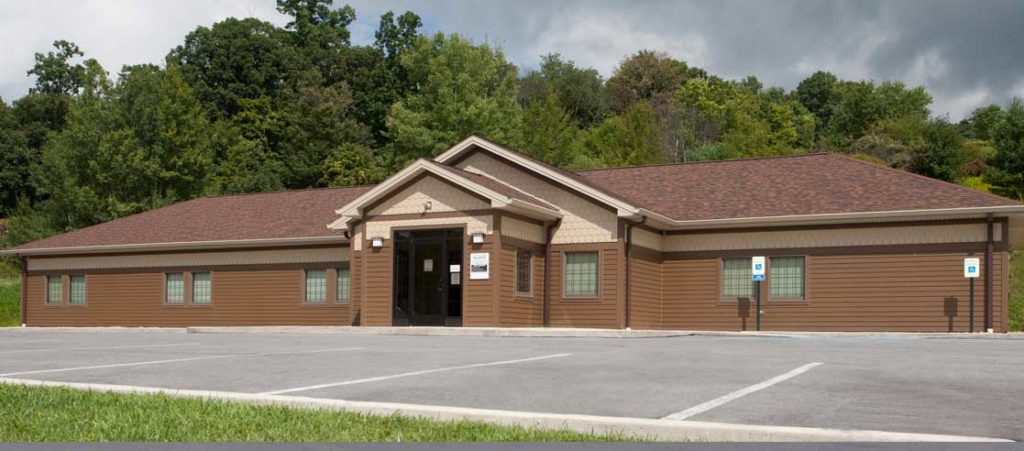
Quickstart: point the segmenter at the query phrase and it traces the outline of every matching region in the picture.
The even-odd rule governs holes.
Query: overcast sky
[[[622,58],[642,48],[659,50],[730,79],[755,74],[764,84],[791,88],[815,70],[829,70],[846,79],[899,79],[913,85],[925,85],[934,97],[933,113],[959,120],[977,106],[993,103],[1005,104],[1011,96],[1024,96],[1024,0],[949,1],[945,0],[836,1],[808,0],[619,2],[615,1],[409,1],[359,0],[350,2],[359,16],[352,29],[355,44],[370,43],[382,12],[413,10],[424,19],[425,31],[457,32],[476,41],[501,45],[512,62],[524,68],[537,67],[540,55],[555,52],[608,76]],[[283,26],[287,20],[276,12],[274,0],[176,0],[161,2],[146,0],[0,0],[0,96],[8,102],[25,94],[33,81],[24,74],[32,65],[34,52],[46,52],[54,39],[70,39],[113,74],[124,64],[161,63],[168,50],[182,42],[189,30],[229,17],[257,17]]]

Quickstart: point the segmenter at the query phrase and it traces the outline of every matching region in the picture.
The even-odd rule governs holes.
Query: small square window
[[[801,300],[805,298],[805,258],[802,256],[788,256],[786,257],[771,257],[769,266],[770,274],[769,280],[770,288],[770,295],[772,299],[799,299]]]
[[[722,260],[722,298],[726,300],[734,300],[742,298],[753,299],[754,295],[752,276],[752,258],[726,258]]]
[[[76,305],[84,305],[86,302],[86,279],[84,275],[72,275],[70,278],[70,283],[69,304]]]
[[[165,304],[179,305],[184,303],[184,282],[183,273],[167,273],[165,276]]]
[[[327,285],[326,270],[322,269],[305,270],[305,302],[313,304],[322,304],[326,302],[327,292]]]
[[[569,252],[565,254],[564,283],[564,297],[596,297],[598,288],[598,252]]]
[[[197,272],[192,275],[192,304],[204,305],[211,304],[211,276],[209,272]]]

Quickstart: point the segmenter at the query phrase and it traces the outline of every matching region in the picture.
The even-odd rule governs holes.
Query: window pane
[[[326,270],[305,270],[305,299],[307,303],[324,303],[326,300],[327,287]]]
[[[166,293],[165,298],[167,304],[182,304],[184,301],[184,284],[183,273],[166,273]]]
[[[211,300],[211,277],[209,272],[199,272],[197,273],[193,273],[192,298],[192,304],[209,304]]]
[[[565,273],[565,296],[597,296],[598,270],[598,252],[571,252],[566,254]]]
[[[60,304],[62,301],[62,285],[61,276],[47,276],[47,289],[46,304]]]
[[[795,257],[773,257],[770,261],[770,298],[793,299],[803,299],[805,295],[804,271],[805,261],[804,257],[799,256]]]
[[[722,299],[753,298],[752,265],[751,258],[728,258],[723,260],[722,283]]]
[[[345,303],[349,302],[350,284],[350,272],[348,268],[341,268],[337,270],[336,300]]]
[[[532,270],[531,266],[532,258],[532,252],[527,250],[517,250],[516,257],[516,291],[521,294],[532,294]]]
[[[84,275],[74,275],[70,277],[70,292],[69,303],[78,305],[85,304],[86,300],[86,280]]]

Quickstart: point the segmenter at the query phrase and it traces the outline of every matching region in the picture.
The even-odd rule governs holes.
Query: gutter
[[[22,327],[26,327],[27,323],[27,288],[28,266],[28,257],[23,256],[19,258],[21,269],[20,279],[21,279],[20,293],[21,311],[20,309],[21,323]]]
[[[43,248],[21,249],[17,248],[0,251],[0,255],[34,256],[102,253],[123,253],[168,250],[190,250],[236,248],[245,248],[269,246],[283,246],[329,244],[343,244],[349,240],[338,234],[338,236],[331,236],[296,238],[285,238],[206,241],[132,244]]]
[[[543,293],[543,327],[550,327],[551,290],[551,262],[553,253],[552,248],[553,233],[555,228],[559,227],[561,223],[560,218],[548,224],[545,233],[545,251],[544,270]]]
[[[647,218],[643,216],[640,221],[631,223],[626,226],[625,235],[626,233],[625,242],[626,247],[625,254],[625,309],[625,329],[631,329],[631,313],[632,307],[631,303],[632,299],[631,292],[632,285],[631,281],[632,277],[632,232],[634,227],[645,223]]]

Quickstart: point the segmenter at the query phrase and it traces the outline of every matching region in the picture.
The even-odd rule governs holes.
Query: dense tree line
[[[331,0],[278,0],[278,10],[292,18],[284,28],[253,18],[231,18],[193,31],[166,56],[165,64],[124,66],[113,82],[103,67],[71,42],[57,41],[51,51],[37,54],[28,74],[37,78],[30,93],[8,105],[0,99],[0,216],[11,218],[10,245],[203,195],[375,183],[415,159],[433,156],[471,133],[484,135],[551,163],[572,169],[833,151],[1020,199],[1024,197],[1024,104],[1019,99],[978,109],[959,124],[930,114],[931,97],[924,89],[897,82],[847,81],[825,71],[812,74],[791,91],[763,85],[755,76],[729,81],[655,51],[641,50],[623,60],[608,79],[557,54],[543,56],[538,69],[522,72],[495,47],[476,44],[455,34],[422,35],[420,18],[411,12],[381,16],[374,45],[352,46],[348,29],[356,16],[352,7],[332,8]]]

